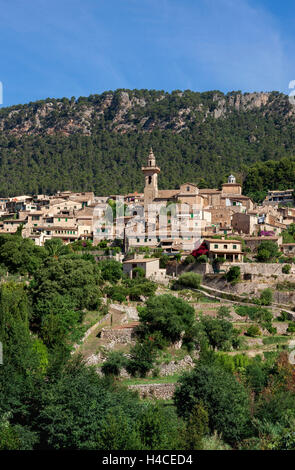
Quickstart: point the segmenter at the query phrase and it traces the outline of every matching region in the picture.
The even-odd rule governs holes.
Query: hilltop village
[[[110,247],[118,245],[118,240],[122,240],[121,246],[123,254],[141,252],[145,249],[154,250],[158,249],[170,256],[180,254],[182,258],[192,253],[196,256],[206,253],[210,260],[221,256],[227,262],[243,262],[245,255],[245,247],[253,252],[263,240],[274,241],[285,254],[295,253],[295,245],[283,243],[281,232],[287,229],[295,220],[295,210],[292,206],[293,200],[293,190],[285,191],[270,191],[262,205],[255,205],[250,198],[242,194],[242,188],[233,175],[229,176],[227,182],[223,184],[221,189],[200,189],[193,183],[183,183],[178,189],[158,190],[158,177],[160,170],[156,163],[156,159],[151,149],[147,159],[147,164],[142,170],[145,180],[144,193],[132,193],[107,197],[95,196],[93,192],[81,192],[61,191],[53,195],[18,196],[0,199],[0,233],[15,233],[21,229],[22,237],[32,239],[37,246],[43,246],[47,239],[58,238],[65,244],[76,242],[89,242],[94,247],[104,239]],[[217,242],[215,238],[231,238],[230,243]],[[113,209],[117,201],[117,210]]]

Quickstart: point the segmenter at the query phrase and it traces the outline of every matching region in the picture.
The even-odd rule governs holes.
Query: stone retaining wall
[[[120,328],[116,329],[108,328],[102,328],[101,333],[101,339],[108,341],[111,343],[122,344],[130,344],[133,340],[133,328]]]
[[[150,384],[130,385],[128,386],[129,390],[138,391],[141,398],[151,398],[168,400],[173,398],[173,395],[175,390],[176,384],[172,383],[167,384]]]

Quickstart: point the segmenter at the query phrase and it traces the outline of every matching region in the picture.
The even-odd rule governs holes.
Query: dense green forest
[[[25,193],[52,193],[58,190],[93,190],[98,196],[144,189],[141,166],[145,163],[149,148],[153,147],[161,173],[159,179],[159,188],[176,188],[185,181],[195,181],[202,187],[218,187],[233,171],[240,182],[245,182],[245,192],[250,195],[268,189],[285,188],[294,185],[294,163],[288,164],[287,160],[295,155],[295,132],[293,110],[286,96],[278,93],[246,94],[235,92],[225,95],[220,92],[195,93],[190,91],[166,93],[162,91],[134,90],[119,90],[87,97],[56,100],[52,99],[0,109],[0,196],[10,196]],[[276,171],[269,172],[282,158],[288,171],[277,178]],[[273,163],[264,165],[270,159]]]
[[[221,449],[294,450],[295,394],[294,366],[289,362],[287,350],[265,351],[265,360],[258,354],[254,359],[243,354],[230,355],[225,352],[240,347],[239,331],[232,325],[228,308],[221,305],[215,318],[201,315],[197,318],[191,303],[170,294],[155,295],[157,285],[144,278],[126,279],[123,274],[122,264],[112,259],[96,262],[90,253],[78,251],[76,244],[64,246],[59,239],[46,241],[45,247],[37,247],[31,240],[22,238],[19,233],[15,235],[8,234],[0,236],[0,340],[3,345],[3,362],[0,366],[0,450],[180,450]],[[103,377],[97,373],[95,366],[88,366],[78,352],[71,354],[74,345],[85,333],[83,319],[90,310],[105,316],[108,307],[102,301],[103,295],[121,302],[131,296],[138,301],[139,323],[135,342],[128,355],[111,349],[102,367]],[[183,347],[186,352],[199,351],[194,368],[179,377],[172,403],[142,399],[118,378],[122,365],[133,377],[145,377],[154,365],[155,358],[183,335]],[[237,313],[255,320],[260,327],[271,331],[273,316],[263,304],[253,307],[247,305],[237,306]],[[200,283],[200,276],[194,273],[185,273],[179,279],[187,286],[194,281]]]

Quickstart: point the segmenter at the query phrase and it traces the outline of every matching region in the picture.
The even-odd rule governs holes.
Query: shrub
[[[133,269],[133,277],[136,278],[143,278],[145,277],[145,273],[144,269],[140,267],[137,267]]]
[[[238,330],[234,328],[232,323],[227,320],[223,318],[213,318],[209,316],[201,316],[199,326],[199,342],[202,349],[202,344],[205,340],[210,347],[214,350],[221,350],[225,351],[233,348],[236,349],[239,347],[238,333],[239,334]]]
[[[234,266],[229,269],[229,270],[225,275],[227,282],[235,283],[239,281],[241,272],[239,266]]]
[[[165,269],[167,266],[169,259],[169,258],[166,254],[160,256],[160,261],[159,266],[160,264],[160,269]]]
[[[287,264],[283,266],[282,269],[282,273],[285,274],[289,274],[291,270],[291,265]]]
[[[126,296],[128,293],[128,291],[124,286],[120,285],[116,285],[112,287],[108,287],[105,291],[106,293],[111,299],[120,303],[124,302],[126,300]]]
[[[222,319],[229,318],[231,317],[230,312],[230,308],[225,306],[221,306],[218,310],[217,315],[217,317]]]
[[[273,294],[271,289],[270,288],[266,288],[268,289],[263,290],[260,296],[260,299],[261,305],[267,306],[271,305],[271,304],[273,300]]]
[[[176,282],[177,286],[182,286],[194,288],[199,288],[201,283],[202,279],[201,275],[196,273],[183,273],[183,274],[179,276],[179,278]]]
[[[119,376],[121,369],[126,366],[127,362],[127,360],[125,356],[121,353],[119,352],[113,351],[108,354],[107,360],[103,364],[101,369],[104,375],[108,375]]]
[[[195,261],[197,262],[195,263],[207,263],[208,261],[208,257],[206,255],[202,255],[198,257],[197,257]]]
[[[256,337],[261,335],[261,332],[258,326],[256,325],[251,325],[248,329],[246,333],[247,336],[252,337]]]
[[[295,331],[295,322],[290,322],[288,328],[287,327],[287,332],[294,333]]]
[[[272,241],[268,240],[264,240],[266,241],[262,241],[258,248],[257,253],[257,260],[261,262],[270,262],[274,260],[280,256],[281,254],[276,243]]]
[[[285,311],[281,311],[280,316],[276,319],[279,321],[280,321],[284,322],[289,320],[289,316],[288,312]]]
[[[195,261],[195,257],[193,255],[189,255],[184,259],[183,263],[184,265],[188,265],[194,263]]]
[[[138,375],[141,377],[145,377],[147,373],[153,368],[154,362],[156,358],[156,352],[154,344],[151,340],[148,339],[140,343],[141,342],[137,342],[133,348],[131,348],[130,353],[130,358],[126,364],[126,368],[127,372],[134,376]]]
[[[269,337],[263,338],[263,343],[264,345],[279,344],[283,344],[287,342],[287,338],[283,336],[279,336],[275,337]]]

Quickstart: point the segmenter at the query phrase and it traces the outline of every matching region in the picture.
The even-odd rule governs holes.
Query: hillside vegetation
[[[295,109],[290,105],[287,96],[277,92],[244,94],[233,92],[226,95],[218,91],[199,93],[190,91],[169,93],[152,90],[118,90],[76,99],[49,99],[32,103],[0,109],[0,196],[27,193],[52,193],[58,190],[94,190],[97,195],[120,193],[143,189],[142,165],[145,161],[150,145],[154,150],[161,170],[159,186],[166,189],[177,187],[186,180],[194,180],[201,187],[218,187],[233,171],[241,182],[245,181],[245,191],[257,198],[262,197],[256,192],[265,190],[268,186],[284,188],[294,184],[294,160],[288,160],[295,155],[294,124]],[[282,159],[281,177],[277,178],[276,162]]]

